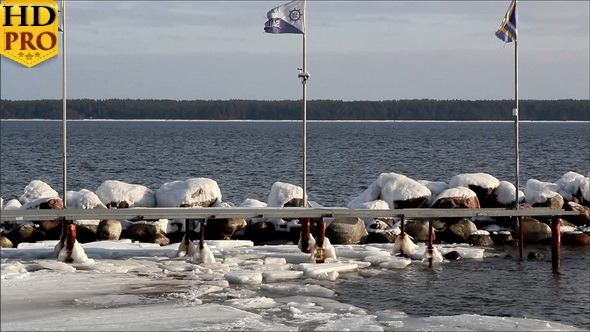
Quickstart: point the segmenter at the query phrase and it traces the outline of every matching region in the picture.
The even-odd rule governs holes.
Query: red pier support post
[[[429,267],[432,267],[433,263],[433,244],[434,238],[433,229],[432,220],[429,220],[429,230],[428,251],[428,257]]]
[[[77,225],[73,223],[71,223],[66,226],[66,237],[65,246],[66,252],[67,254],[65,260],[64,258],[64,262],[68,263],[72,263],[74,260],[72,256],[74,245],[76,241],[77,235]]]
[[[523,261],[524,259],[524,235],[523,222],[523,218],[521,217],[516,217],[517,219],[518,224],[519,228],[519,239],[518,241],[519,245],[520,261]]]
[[[325,261],[325,252],[323,247],[325,238],[326,224],[325,220],[322,219],[320,222],[319,229],[319,233],[317,237],[316,244],[316,250],[315,257],[316,263],[324,263]]]
[[[311,253],[311,249],[309,245],[310,227],[311,222],[309,218],[302,218],[300,222],[301,224],[301,251],[305,253]]]
[[[554,216],[551,223],[552,237],[552,270],[557,273],[561,264],[560,258],[561,236],[561,220],[558,216]]]
[[[190,219],[185,219],[185,232],[182,240],[184,245],[188,248],[188,246],[191,240],[190,239],[189,225],[194,222]],[[193,230],[194,228],[194,223],[193,225]]]
[[[200,233],[199,248],[201,251],[204,247],[205,235],[205,220],[202,220],[200,224]]]
[[[400,243],[401,241],[402,245],[406,234],[405,233],[405,219],[403,215],[401,216],[400,233]],[[400,254],[403,258],[404,254],[403,249],[403,245],[400,247]]]

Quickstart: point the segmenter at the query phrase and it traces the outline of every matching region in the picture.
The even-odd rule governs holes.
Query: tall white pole
[[[513,112],[515,117],[515,176],[516,198],[516,209],[520,208],[519,207],[519,102],[518,65],[518,44],[517,40],[514,41],[515,51],[515,74],[514,72],[515,80],[515,108]]]
[[[306,78],[302,78],[303,100],[303,188],[303,207],[307,207],[306,184],[306,178],[307,174],[306,167],[307,151],[306,147],[307,135],[307,124],[306,119],[307,115],[306,104]],[[303,73],[307,73],[306,68],[306,36],[304,32],[303,37]]]
[[[62,75],[62,136],[63,140],[62,144],[63,158],[63,205],[65,209],[67,206],[67,200],[66,196],[67,190],[67,109],[66,86],[66,5],[65,1],[61,1],[62,5]]]
[[[302,187],[303,191],[303,195],[302,206],[305,207],[307,206],[307,194],[306,196],[307,188],[306,182],[307,172],[306,167],[307,151],[306,147],[307,137],[307,124],[306,117],[307,119],[306,98],[306,82],[309,77],[306,67],[306,25],[307,17],[304,17],[303,24],[304,31],[302,36],[303,42],[302,49],[303,47],[303,56],[302,71],[299,75],[302,81],[302,86],[303,114],[303,160],[303,185]],[[303,3],[304,8],[303,9],[304,15],[307,15],[306,6],[306,0]]]

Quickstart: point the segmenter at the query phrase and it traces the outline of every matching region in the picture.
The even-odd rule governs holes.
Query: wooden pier
[[[288,218],[292,219],[307,218],[313,219],[320,218],[354,217],[365,218],[399,218],[412,219],[480,217],[497,217],[550,216],[579,215],[578,211],[567,211],[562,209],[540,208],[530,208],[514,209],[510,208],[448,209],[417,208],[413,209],[353,209],[337,207],[306,208],[300,207],[265,207],[261,208],[239,207],[224,208],[210,207],[197,207],[195,208],[135,208],[113,209],[27,209],[1,210],[0,221],[19,221],[64,220],[68,221],[81,220],[125,219],[130,220],[175,219],[193,219],[256,218]]]
[[[6,222],[33,221],[53,220],[62,221],[65,229],[65,225],[76,220],[103,220],[107,219],[128,220],[189,219],[203,220],[237,218],[278,218],[301,219],[302,231],[302,239],[308,239],[310,229],[309,224],[311,219],[335,218],[342,217],[375,218],[399,218],[404,221],[410,219],[466,218],[481,217],[508,217],[517,218],[520,231],[519,240],[520,260],[523,261],[523,227],[520,227],[522,217],[526,216],[537,217],[551,217],[551,226],[553,234],[552,243],[552,266],[554,271],[558,271],[560,264],[560,217],[567,215],[579,215],[580,211],[567,211],[563,209],[539,208],[528,208],[516,209],[512,208],[444,209],[421,208],[409,209],[356,209],[328,207],[313,208],[293,207],[232,207],[228,208],[206,207],[197,207],[193,208],[134,208],[112,209],[27,209],[1,210],[1,221]],[[428,251],[432,255],[432,222],[429,223],[430,240],[428,246]],[[318,244],[323,243],[325,232],[320,235]],[[401,236],[405,235],[402,221]],[[318,262],[323,262],[323,258],[318,256]],[[202,247],[203,238],[199,243]],[[428,265],[432,266],[431,258]],[[305,245],[305,251],[310,250]]]

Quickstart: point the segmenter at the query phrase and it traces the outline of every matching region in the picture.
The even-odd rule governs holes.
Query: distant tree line
[[[302,101],[290,100],[274,101],[252,100],[150,100],[116,99],[96,100],[88,99],[67,100],[67,119],[168,119],[191,120],[297,120],[302,119]],[[512,111],[515,104],[513,100],[450,100],[415,99],[409,100],[363,101],[311,100],[307,102],[307,119],[312,120],[513,120]],[[520,100],[519,105],[519,116],[520,120],[590,121],[590,100],[561,99],[563,100]],[[63,113],[61,100],[0,100],[0,119],[61,119]]]

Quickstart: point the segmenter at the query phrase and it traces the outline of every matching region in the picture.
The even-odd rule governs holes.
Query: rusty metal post
[[[405,219],[403,215],[401,216],[400,235],[400,241],[402,244],[400,247],[400,254],[403,258],[404,254],[403,247],[403,242],[406,234],[405,233]]]
[[[73,223],[71,223],[67,225],[66,239],[65,243],[66,253],[66,257],[63,261],[67,263],[72,263],[74,260],[72,256],[74,245],[76,241],[77,233],[77,225]]]
[[[201,220],[200,225],[200,233],[199,248],[201,251],[204,247],[205,235],[205,224],[206,220]]]
[[[524,236],[523,221],[523,217],[517,217],[518,224],[519,228],[519,242],[518,240],[519,245],[520,261],[523,261],[524,259]]]
[[[63,249],[64,247],[66,242],[68,225],[69,224],[68,221],[64,220],[62,220],[61,223],[61,232],[59,242],[59,247],[60,248],[56,249],[56,256],[58,255],[62,248]]]
[[[325,261],[325,251],[323,247],[325,238],[326,222],[322,219],[320,222],[319,229],[319,233],[317,237],[316,244],[316,248],[315,257],[316,263],[324,263]]]
[[[301,251],[305,253],[311,253],[311,249],[309,245],[310,228],[310,224],[311,222],[309,218],[303,218],[300,220],[301,226]]]
[[[433,242],[434,238],[433,229],[432,220],[429,220],[429,230],[428,251],[428,257],[429,267],[432,267],[433,263]]]
[[[187,249],[190,242],[189,233],[189,225],[191,220],[189,219],[185,219],[185,232],[183,238],[183,244],[187,246]]]
[[[561,264],[560,259],[561,234],[561,220],[558,216],[554,216],[551,223],[552,237],[552,268],[554,272],[558,271]]]

